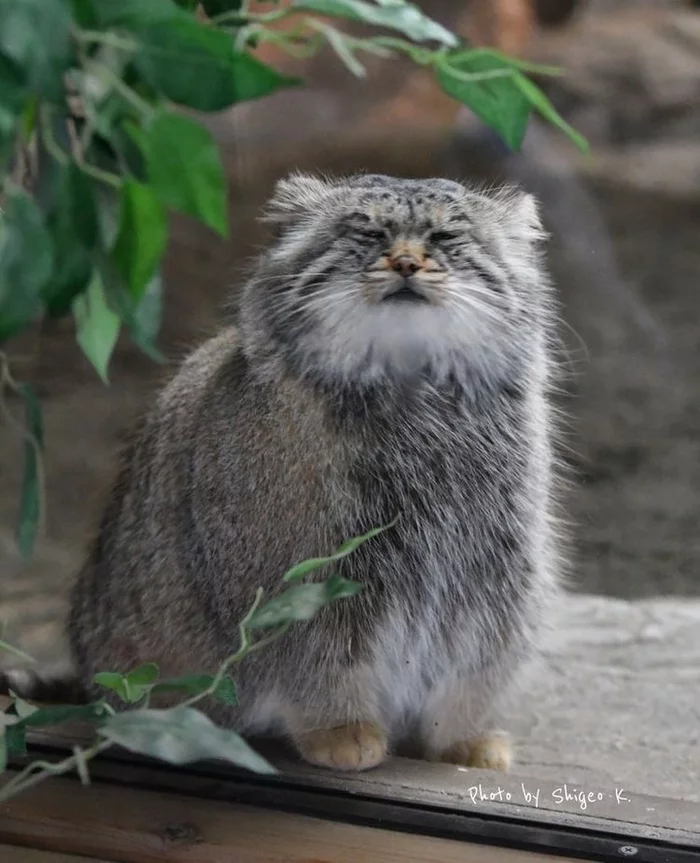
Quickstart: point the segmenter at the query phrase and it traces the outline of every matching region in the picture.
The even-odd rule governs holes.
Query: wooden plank
[[[106,863],[106,861],[91,857],[80,856],[49,852],[21,846],[0,844],[0,860],[4,863]]]
[[[574,827],[595,829],[632,836],[663,839],[700,845],[700,808],[697,803],[632,793],[606,778],[587,783],[585,787],[539,779],[534,771],[528,775],[505,775],[487,771],[441,764],[434,764],[407,758],[393,758],[377,769],[364,773],[340,774],[314,768],[309,765],[273,757],[276,766],[301,784],[373,796],[383,799],[452,807],[461,811],[517,818]],[[213,764],[211,770],[221,773],[226,767]]]
[[[120,863],[306,863],[427,863],[463,863],[468,859],[470,863],[574,863],[570,858],[509,850],[331,822],[309,817],[280,813],[177,795],[124,788],[98,783],[86,788],[66,779],[53,779],[0,807],[0,842],[67,854],[86,855]],[[38,858],[35,863],[54,863],[58,861]]]
[[[695,803],[624,792],[625,800],[617,800],[615,787],[605,777],[581,789],[568,786],[567,792],[604,792],[603,801],[594,800],[583,809],[579,796],[562,800],[554,793],[564,784],[540,780],[534,771],[529,775],[504,775],[404,758],[393,758],[379,768],[361,774],[339,774],[313,767],[289,758],[279,744],[262,742],[256,745],[284,774],[286,779],[305,787],[365,795],[376,799],[448,807],[462,812],[521,819],[561,826],[594,829],[634,837],[700,845],[700,808]],[[183,793],[197,795],[213,779],[225,780],[236,772],[224,763],[207,763],[196,766],[197,776],[183,767],[176,776],[169,774],[165,780]],[[138,786],[142,775],[137,768],[107,762],[94,762],[93,775],[124,781]],[[69,751],[74,742],[89,742],[89,737],[63,727],[52,731],[38,731],[31,736],[38,742],[53,742]],[[134,759],[130,754],[114,750],[108,757],[125,761]],[[150,764],[147,770],[157,774],[159,765]],[[528,801],[526,793],[538,795]],[[473,799],[475,787],[480,793]]]

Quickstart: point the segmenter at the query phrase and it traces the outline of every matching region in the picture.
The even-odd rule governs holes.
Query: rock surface
[[[567,121],[589,138],[594,148],[601,144],[623,145],[674,138],[695,139],[700,132],[700,12],[692,9],[654,5],[634,9],[618,3],[601,10],[589,9],[565,29],[541,32],[527,53],[539,62],[558,66],[566,70],[564,75],[548,84],[547,91]]]
[[[679,798],[700,803],[700,602],[669,599],[628,601],[589,596],[568,597],[562,604],[546,647],[544,668],[523,693],[521,709],[511,726],[519,742],[515,772],[585,787],[620,783],[632,793]]]

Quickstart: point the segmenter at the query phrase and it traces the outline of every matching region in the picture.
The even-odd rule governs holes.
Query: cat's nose
[[[390,264],[391,268],[406,278],[416,273],[423,266],[417,256],[410,254],[401,254],[390,258]]]

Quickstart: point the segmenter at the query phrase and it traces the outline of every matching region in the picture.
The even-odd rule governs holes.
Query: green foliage
[[[459,38],[437,23],[427,18],[415,4],[392,0],[385,0],[375,3],[362,0],[292,0],[292,5],[296,10],[313,12],[326,16],[331,16],[365,23],[373,26],[395,30],[400,32],[414,42],[424,42],[433,41],[454,49],[459,43]]]
[[[0,0],[0,172],[4,173],[0,195],[0,345],[42,319],[73,316],[77,344],[103,381],[107,381],[110,358],[122,328],[154,360],[162,359],[157,344],[162,308],[160,266],[168,238],[168,211],[178,211],[201,221],[224,238],[227,234],[226,182],[218,150],[206,128],[180,110],[217,111],[301,83],[259,60],[251,51],[268,42],[298,58],[309,57],[326,43],[353,75],[365,76],[362,53],[388,57],[403,53],[433,73],[441,89],[467,106],[514,148],[520,147],[531,112],[536,111],[585,150],[585,141],[566,124],[527,73],[550,74],[556,70],[531,67],[491,50],[470,48],[408,0],[297,0],[265,12],[253,11],[249,0],[206,0],[201,5],[210,19],[200,20],[195,0]],[[30,554],[41,519],[40,444],[36,439],[27,452],[19,534],[22,553]],[[0,408],[9,387],[24,399],[30,423],[24,437],[34,436],[36,405],[5,374],[0,391]],[[351,35],[322,19],[364,25],[362,36]],[[293,13],[299,21],[291,28],[283,26]]]
[[[99,672],[93,682],[118,698],[125,707],[117,714],[105,698],[89,704],[38,707],[13,694],[10,705],[0,716],[0,775],[6,768],[9,760],[26,757],[26,733],[30,728],[51,727],[69,722],[92,722],[96,727],[98,741],[88,748],[76,748],[73,755],[58,763],[32,762],[0,788],[0,803],[25,790],[48,776],[76,770],[84,782],[88,781],[87,761],[115,743],[131,751],[178,765],[208,759],[219,759],[259,773],[274,773],[275,769],[234,731],[218,727],[205,715],[192,706],[208,698],[233,707],[238,703],[235,684],[230,669],[251,653],[264,647],[285,633],[294,621],[311,619],[328,603],[355,595],[362,587],[333,573],[327,581],[297,585],[264,604],[262,591],[258,590],[254,603],[239,625],[240,649],[223,661],[215,675],[194,674],[173,678],[160,678],[158,666],[148,662],[128,672]],[[346,542],[335,554],[302,562],[289,570],[282,580],[294,581],[346,556],[387,528],[379,528]],[[150,707],[151,697],[166,695],[171,698],[179,694],[186,699],[167,710]],[[260,628],[274,628],[269,635],[256,638],[255,633]],[[0,640],[0,648],[23,654]]]
[[[174,678],[159,679],[159,669],[154,663],[147,663],[125,674],[106,672],[98,673],[93,680],[96,684],[113,692],[126,704],[136,704],[153,695],[181,693],[193,696],[199,696],[206,692],[211,697],[225,704],[237,705],[235,683],[231,677],[225,676],[217,681],[213,676],[204,674],[192,674]]]
[[[76,297],[73,303],[73,311],[76,327],[76,339],[83,352],[105,383],[108,382],[107,374],[108,364],[120,330],[120,318],[108,305],[104,287],[99,271],[95,271],[86,292]]]
[[[311,558],[296,565],[286,572],[283,578],[285,582],[299,582],[308,574],[340,560],[352,554],[358,547],[396,524],[396,519],[385,527],[375,528],[360,536],[347,541],[331,556],[319,558]]]
[[[0,343],[24,329],[32,320],[40,309],[42,290],[51,276],[53,265],[53,252],[48,233],[39,210],[33,200],[23,192],[13,190],[6,198],[0,228]]]
[[[587,144],[584,138],[567,124],[563,120],[539,88],[522,73],[529,68],[539,69],[506,57],[499,52],[491,49],[474,49],[455,53],[445,57],[438,67],[437,74],[440,85],[447,94],[468,106],[487,125],[499,131],[506,143],[515,151],[521,147],[532,111],[538,112],[553,125],[563,130],[582,151],[587,151]],[[560,71],[546,69],[547,73]]]
[[[135,180],[127,179],[122,187],[121,194],[121,213],[118,233],[112,250],[115,266],[120,276],[136,300],[141,300],[150,281],[156,273],[167,242],[167,226],[165,209],[152,188]]]
[[[38,399],[28,384],[17,384],[16,391],[23,401],[25,406],[24,455],[24,466],[23,481],[20,504],[20,517],[17,530],[17,543],[22,554],[27,557],[32,551],[35,537],[43,514],[42,481],[42,464],[41,455],[44,435],[42,415]]]
[[[169,763],[178,765],[206,759],[223,760],[259,773],[276,773],[275,769],[249,746],[242,737],[235,732],[217,727],[208,717],[191,707],[180,706],[167,710],[146,709],[115,715],[98,730],[102,736],[135,752],[153,757]]]
[[[226,183],[217,148],[210,134],[199,124],[183,116],[164,112],[156,114],[150,122],[141,141],[146,158],[148,174],[154,194],[166,205],[199,219],[225,237],[227,233],[226,201],[222,194]]]
[[[125,674],[110,672],[102,672],[97,674],[93,680],[96,684],[116,693],[123,702],[130,704],[141,702],[151,690],[158,677],[159,671],[158,666],[153,663],[147,663]]]
[[[326,582],[298,585],[288,589],[268,602],[265,607],[258,610],[251,618],[249,625],[253,629],[274,627],[289,621],[307,621],[312,619],[322,607],[338,599],[353,596],[361,590],[361,584],[346,580],[338,576],[332,576]]]
[[[151,692],[155,695],[179,692],[193,696],[198,696],[206,692],[209,696],[222,703],[231,706],[236,706],[238,702],[234,679],[229,676],[224,676],[218,680],[211,675],[201,674],[192,674],[180,677],[163,679],[154,685]]]

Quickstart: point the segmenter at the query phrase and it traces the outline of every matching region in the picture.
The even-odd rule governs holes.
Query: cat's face
[[[448,180],[411,181],[371,175],[330,181],[298,175],[280,183],[270,204],[269,217],[278,227],[278,241],[266,257],[248,296],[265,315],[268,331],[294,354],[297,365],[351,378],[367,380],[429,368],[445,375],[460,357],[482,365],[502,360],[530,314],[539,275],[535,243],[542,232],[531,197],[515,193],[485,196]]]

